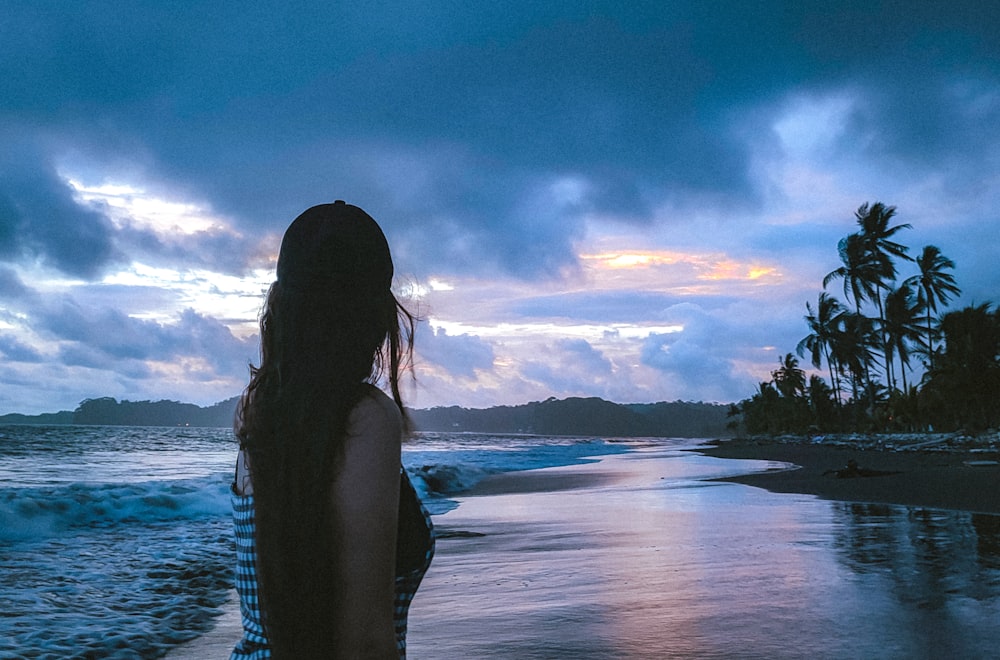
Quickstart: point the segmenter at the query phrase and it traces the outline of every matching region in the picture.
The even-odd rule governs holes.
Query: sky
[[[382,224],[396,260],[395,290],[419,316],[414,370],[402,393],[412,407],[510,405],[554,397],[597,396],[618,402],[737,401],[750,395],[806,333],[806,301],[815,306],[824,275],[838,267],[837,240],[856,230],[855,209],[875,200],[897,207],[896,222],[913,225],[896,236],[915,255],[931,243],[953,260],[962,295],[951,307],[1000,301],[995,285],[1000,253],[1000,4],[982,1],[746,2],[597,1],[256,3],[0,1],[0,413],[72,410],[85,398],[184,401],[207,405],[239,394],[258,355],[258,314],[285,227],[306,207],[340,198],[362,207]],[[915,273],[914,264],[900,264],[900,279]],[[839,282],[828,289],[844,301]]]

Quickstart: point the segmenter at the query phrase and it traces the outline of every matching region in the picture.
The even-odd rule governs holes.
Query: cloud
[[[706,351],[704,344],[688,339],[652,333],[643,344],[640,355],[641,363],[657,370],[664,376],[667,390],[684,390],[688,399],[694,399],[720,402],[737,400],[747,395],[749,379],[738,377],[731,362],[724,357]]]
[[[0,265],[0,302],[24,298],[29,296],[33,293],[31,289],[25,285],[18,275],[13,269]]]
[[[276,227],[319,196],[335,195],[369,202],[396,233],[438,237],[446,257],[469,269],[480,263],[521,274],[552,273],[575,260],[570,244],[582,232],[585,212],[613,212],[647,218],[658,199],[709,195],[734,201],[749,194],[742,147],[687,110],[711,77],[711,67],[695,49],[684,25],[650,14],[647,28],[611,4],[592,14],[567,3],[542,22],[514,25],[501,49],[492,41],[470,42],[463,30],[443,35],[435,24],[426,43],[412,35],[402,44],[329,39],[330,30],[344,18],[332,5],[306,23],[268,20],[256,12],[234,16],[223,10],[197,16],[136,12],[127,31],[116,29],[103,12],[69,8],[52,15],[17,16],[35,37],[28,43],[12,39],[5,54],[27,65],[28,71],[7,69],[12,82],[27,76],[60,80],[62,85],[25,86],[7,100],[7,107],[26,113],[48,113],[51,127],[91,168],[118,170],[127,144],[142,175],[167,181],[253,227]],[[400,199],[385,191],[393,177],[387,165],[416,159],[427,173],[416,191]],[[569,175],[587,183],[586,196],[568,209],[547,192],[551,182]],[[61,44],[45,58],[23,58],[46,43]],[[449,239],[447,227],[455,222],[469,241]],[[417,25],[430,19],[424,10],[409,8]],[[96,117],[89,125],[80,121],[84,110]],[[284,30],[296,23],[295,40]]]
[[[44,357],[37,351],[31,347],[24,344],[14,337],[4,334],[0,334],[0,353],[6,362],[19,362],[38,363],[43,361]]]
[[[705,296],[701,298],[678,294],[647,291],[623,290],[574,292],[527,298],[511,306],[511,312],[530,318],[549,318],[556,317],[596,323],[654,323],[664,320],[666,311],[683,301],[698,302],[708,307],[718,307],[727,304],[726,296]]]
[[[421,322],[417,330],[416,341],[416,350],[420,361],[425,360],[442,368],[451,375],[475,379],[477,370],[488,371],[493,368],[494,356],[493,348],[489,343],[474,335],[464,334],[453,336],[448,334],[444,328],[433,328],[426,322]]]
[[[229,328],[217,320],[197,313],[190,309],[183,311],[175,321],[170,323],[134,318],[114,308],[85,309],[69,298],[37,312],[37,328],[61,343],[61,354],[66,364],[108,369],[110,365],[127,364],[131,370],[140,369],[133,377],[146,373],[133,363],[193,360],[209,364],[217,375],[232,378],[243,373],[256,351],[255,339],[242,340],[235,337]]]
[[[451,8],[446,19],[434,8],[376,5],[362,14],[329,4],[276,18],[265,5],[250,11],[163,12],[147,8],[131,8],[126,31],[104,11],[69,3],[56,12],[13,11],[5,51],[6,109],[20,116],[44,116],[62,151],[85,155],[77,161],[97,170],[140,173],[212,204],[218,213],[238,219],[240,231],[278,230],[304,207],[332,196],[345,197],[371,208],[406,249],[403,260],[418,265],[434,258],[445,271],[551,276],[576,262],[573,248],[591,215],[611,214],[645,224],[657,221],[656,208],[668,205],[682,212],[708,204],[731,211],[755,209],[763,202],[746,136],[736,129],[758,109],[780,103],[790,91],[852,90],[858,99],[841,142],[852,156],[933,164],[956,154],[990,155],[977,127],[996,118],[996,40],[987,28],[996,13],[976,3],[961,3],[952,14],[925,3],[901,13],[862,5],[827,11],[785,1],[750,7],[644,7],[602,2],[491,11]],[[552,187],[568,177],[581,183],[582,194],[569,205],[552,194]],[[88,262],[63,266],[91,274],[105,253],[96,250]],[[884,39],[884,25],[892,25],[893,39]],[[173,258],[189,250],[165,250]]]
[[[614,374],[615,368],[612,362],[585,340],[581,339],[556,340],[545,353],[545,360],[529,360],[522,370],[523,377],[539,382],[551,391],[577,395],[592,396],[596,395],[607,396],[609,389],[608,385]]]
[[[23,259],[36,259],[68,275],[88,279],[96,278],[107,266],[122,259],[113,244],[111,222],[103,215],[76,203],[68,185],[57,176],[53,168],[33,149],[21,150],[14,147],[0,162],[0,258],[11,262]]]
[[[294,9],[266,0],[250,8],[215,5],[184,10],[151,4],[114,7],[71,0],[43,8],[27,3],[6,9],[0,32],[0,322],[13,355],[53,342],[43,353],[55,397],[80,393],[72,379],[151,392],[166,382],[235,383],[253,354],[254,297],[272,265],[279,235],[299,211],[337,197],[362,205],[385,227],[399,272],[420,281],[446,277],[456,290],[428,295],[439,327],[423,326],[416,348],[442,401],[546,397],[542,385],[628,396],[739,398],[801,335],[805,299],[814,301],[823,275],[837,266],[836,241],[853,229],[853,209],[876,199],[899,207],[901,221],[914,224],[910,245],[937,244],[960,265],[956,275],[971,300],[994,296],[1000,136],[1000,8],[980,1],[888,3],[624,3],[610,0],[503,3],[311,3]],[[597,263],[606,250],[676,257],[648,268]],[[594,333],[629,327],[615,342]],[[561,344],[558,332],[587,344]],[[151,212],[125,202],[156,202]],[[43,363],[17,363],[22,374]]]
[[[224,227],[216,227],[189,233],[169,233],[132,225],[126,225],[118,229],[114,237],[117,245],[134,259],[153,266],[161,266],[177,269],[210,269],[215,272],[239,276],[248,274],[254,267],[260,267],[269,261],[264,247],[265,241],[260,237],[254,238],[241,235]]]
[[[710,315],[694,304],[684,303],[669,309],[666,317],[683,329],[675,333],[650,333],[642,342],[639,352],[639,362],[661,373],[671,388],[679,387],[706,400],[724,401],[740,399],[753,381],[752,375],[744,372],[737,362],[737,356],[746,356],[759,348],[753,335],[745,336],[744,328],[755,323],[749,318],[732,318],[725,315]]]

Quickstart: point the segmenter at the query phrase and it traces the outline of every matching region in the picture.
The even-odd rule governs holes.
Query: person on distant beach
[[[376,222],[360,208],[339,201],[306,209],[287,229],[279,252],[276,281],[271,285],[261,315],[261,358],[240,401],[235,428],[240,445],[232,494],[237,551],[236,586],[239,594],[244,635],[230,658],[405,658],[407,614],[411,600],[433,556],[434,537],[430,519],[401,466],[401,442],[406,421],[397,381],[411,354],[414,319],[390,293],[393,266],[386,238]],[[374,384],[387,381],[391,398]]]

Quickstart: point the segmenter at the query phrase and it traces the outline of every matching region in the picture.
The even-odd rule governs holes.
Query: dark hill
[[[170,401],[140,401],[134,402],[126,400],[119,402],[112,397],[84,400],[73,413],[72,423],[87,425],[167,426],[222,427],[232,426],[238,397],[234,397],[207,407],[200,407],[193,404]]]
[[[728,405],[682,402],[663,402],[647,404],[618,404],[598,398],[551,399],[514,406],[500,406],[483,409],[470,409],[454,406],[408,411],[417,430],[442,432],[521,433],[556,435],[631,437],[719,437],[731,435],[726,428]],[[119,401],[110,397],[83,400],[75,411],[30,416],[15,414],[0,416],[0,424],[60,424],[158,426],[232,427],[238,396],[207,407],[173,401]]]
[[[533,402],[516,406],[502,406],[484,409],[468,409],[455,406],[409,411],[415,426],[420,431],[460,431],[494,433],[530,433],[548,435],[595,435],[625,437],[720,437],[732,434],[726,429],[728,406],[719,404],[680,402],[664,402],[648,404],[618,404],[598,398],[571,398],[560,400],[552,398],[542,402]]]

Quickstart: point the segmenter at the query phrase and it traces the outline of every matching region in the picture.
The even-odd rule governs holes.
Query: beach
[[[834,500],[893,504],[996,514],[1000,514],[1000,453],[987,446],[971,450],[962,448],[923,450],[904,447],[885,450],[852,447],[849,442],[833,445],[802,438],[789,440],[725,440],[697,449],[702,454],[721,458],[762,460],[791,464],[795,469],[777,468],[768,471],[723,478],[729,481],[767,489],[773,492],[812,494]],[[863,469],[886,474],[838,478],[836,472],[846,467],[852,459]]]
[[[504,473],[489,477],[458,498],[458,507],[434,518],[439,536],[436,558],[411,608],[409,640],[410,658],[580,658],[747,657],[751,658],[926,657],[942,654],[982,657],[1000,634],[1000,539],[995,466],[969,467],[961,456],[857,451],[823,446],[726,442],[716,446],[666,448],[654,444],[585,464]],[[169,653],[169,659],[224,657],[240,635],[237,604],[231,601],[211,632]],[[853,457],[863,469],[895,472],[884,476],[841,479],[823,472],[842,468]]]

